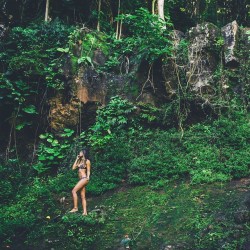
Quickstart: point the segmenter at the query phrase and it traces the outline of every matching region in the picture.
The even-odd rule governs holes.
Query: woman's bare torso
[[[88,160],[85,161],[80,163],[79,162],[78,169],[78,174],[80,179],[85,178],[83,177],[87,177],[87,164]]]
[[[80,179],[84,178],[82,177],[87,177],[86,170],[82,170],[80,168],[78,172],[79,178]]]

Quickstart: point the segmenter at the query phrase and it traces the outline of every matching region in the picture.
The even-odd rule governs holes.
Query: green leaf
[[[39,161],[43,161],[47,159],[46,158],[44,155],[40,155],[38,158]]]
[[[75,132],[74,130],[65,128],[64,131],[66,133],[61,134],[62,137],[71,137],[69,136],[73,135],[74,131]]]
[[[87,56],[86,59],[91,65],[92,63],[92,59],[91,58]]]
[[[83,64],[88,64],[88,63],[92,66],[93,66],[92,59],[91,58],[87,56],[84,56],[78,59],[78,64],[85,63]]]
[[[44,164],[40,163],[37,164],[32,167],[37,171],[39,172],[37,173],[42,173],[48,170],[49,168],[48,167],[44,167]]]
[[[58,140],[53,140],[52,145],[53,146],[58,146],[59,143]]]
[[[25,127],[26,123],[21,123],[16,126],[16,130],[18,130],[19,131]]]
[[[68,53],[69,52],[69,48],[57,48],[57,51],[65,53]]]
[[[38,137],[41,139],[46,139],[48,136],[47,132],[46,134],[42,134]]]
[[[36,109],[34,105],[30,105],[28,106],[23,108],[22,110],[27,113],[30,114],[37,114],[37,113]]]
[[[85,62],[86,58],[87,57],[83,57],[79,58],[77,62],[79,63],[77,64],[80,64],[84,62]]]
[[[54,156],[59,156],[60,154],[60,152],[56,152],[55,151]]]
[[[54,149],[48,148],[46,148],[45,151],[50,154],[54,154]]]

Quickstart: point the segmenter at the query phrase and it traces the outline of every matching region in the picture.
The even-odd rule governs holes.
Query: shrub
[[[106,64],[107,67],[113,68],[119,64],[122,61],[121,58],[128,57],[132,64],[137,64],[144,60],[148,61],[151,65],[155,61],[163,56],[170,55],[172,49],[172,45],[170,37],[170,29],[172,25],[168,18],[166,16],[166,22],[159,20],[158,15],[153,15],[146,9],[141,8],[137,10],[136,9],[135,14],[130,14],[122,15],[117,19],[121,19],[127,31],[127,36],[123,37],[119,40],[115,39],[112,43],[111,53],[109,59]]]
[[[42,173],[48,170],[49,170],[55,173],[59,168],[59,167],[62,163],[63,160],[67,158],[68,153],[72,143],[73,143],[73,139],[71,138],[74,133],[74,130],[69,129],[65,128],[63,133],[60,134],[61,140],[55,138],[53,134],[48,133],[42,134],[38,137],[44,141],[39,144],[38,153],[37,151],[38,158],[38,162],[34,165],[34,169],[38,171],[38,173]]]

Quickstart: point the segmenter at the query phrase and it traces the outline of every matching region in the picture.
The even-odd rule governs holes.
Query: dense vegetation
[[[246,1],[192,1],[169,1],[164,4],[165,21],[157,16],[156,1],[50,1],[48,20],[43,22],[46,1],[2,1],[0,3],[3,14],[2,24],[6,27],[0,42],[0,143],[1,148],[0,171],[0,240],[3,248],[22,249],[48,249],[52,247],[70,249],[99,249],[104,244],[107,249],[113,249],[118,245],[115,232],[111,236],[106,233],[117,225],[119,237],[132,228],[131,221],[141,219],[137,229],[140,233],[133,232],[134,245],[140,239],[139,249],[146,249],[149,230],[158,221],[167,221],[175,226],[177,233],[181,231],[181,240],[187,242],[186,249],[217,249],[225,245],[224,249],[241,249],[249,232],[249,220],[244,225],[245,232],[240,235],[240,242],[236,242],[234,235],[236,229],[231,225],[233,210],[240,203],[233,193],[228,196],[237,201],[225,215],[228,220],[210,229],[215,220],[205,212],[212,210],[206,205],[196,204],[197,199],[203,199],[204,188],[199,188],[200,184],[219,183],[249,176],[250,152],[249,100],[250,86],[249,43],[242,35],[239,41],[237,55],[240,61],[236,68],[226,67],[223,60],[223,38],[218,35],[214,51],[219,64],[213,74],[214,83],[213,92],[200,95],[192,91],[187,75],[186,66],[188,62],[188,40],[184,37],[177,47],[173,42],[173,29],[187,30],[198,23],[208,21],[220,27],[235,19],[243,27],[249,25],[249,6]],[[73,94],[72,79],[83,69],[92,69],[100,75],[110,74],[129,79],[121,96],[119,86],[110,85],[112,95],[107,97],[107,104],[95,103],[95,115],[82,127],[81,110],[83,104],[79,104],[80,115],[77,124],[56,130],[50,127],[50,99],[60,96],[65,104],[71,101]],[[97,197],[120,187],[133,187],[129,201],[136,216],[122,210],[127,196],[119,193],[100,203],[105,207],[105,213],[94,212],[86,217],[65,214],[70,207],[70,191],[76,182],[76,173],[71,171],[71,163],[81,147],[89,147],[92,166],[92,175],[87,190],[89,196]],[[172,59],[179,66],[177,90],[170,99],[159,98],[154,106],[137,100],[145,89],[153,91],[155,87],[153,78],[158,79],[159,68],[167,66]],[[184,213],[182,204],[185,194],[195,201],[188,203],[184,226],[177,225],[179,219],[183,219],[179,214]],[[217,214],[227,206],[223,191],[214,208]],[[159,235],[151,243],[150,249],[159,249],[164,242],[160,235],[163,231],[159,230]],[[99,65],[94,59],[96,50],[102,51],[106,63]],[[124,227],[119,226],[119,217],[129,215]],[[169,205],[166,200],[177,194],[177,199]],[[146,77],[142,85],[138,84],[138,75]],[[170,231],[166,237],[179,241]],[[66,203],[58,204],[61,197],[66,197]],[[140,208],[146,204],[152,213]],[[166,204],[170,206],[163,214],[162,209]],[[222,233],[224,226],[228,228],[227,234]],[[171,207],[177,207],[176,217]],[[142,224],[143,216],[150,218]],[[182,183],[175,192],[176,183]],[[211,197],[207,195],[207,203]],[[193,239],[186,235],[190,233]]]
[[[192,26],[199,21],[206,21],[213,22],[214,24],[225,25],[228,21],[236,20],[241,24],[246,26],[249,21],[249,6],[246,0],[186,0],[173,0],[165,2],[165,11],[167,15],[169,15],[174,22],[177,29],[183,30]],[[60,2],[54,1],[50,1],[50,11],[49,15],[53,20],[57,17],[67,22],[86,23],[90,26],[96,27],[99,18],[101,25],[101,29],[110,29],[110,25],[107,23],[115,24],[115,19],[118,13],[131,14],[137,9],[141,7],[146,8],[151,12],[155,9],[156,1],[150,0],[120,1],[104,0],[93,1],[81,0],[64,0]],[[29,0],[7,0],[1,0],[0,3],[4,21],[9,22],[13,25],[20,24],[26,24],[36,20],[40,20],[44,17],[46,1],[42,0],[35,1]]]

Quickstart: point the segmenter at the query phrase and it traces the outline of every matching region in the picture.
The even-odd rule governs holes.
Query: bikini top
[[[79,170],[82,169],[87,169],[86,163],[79,165]]]

